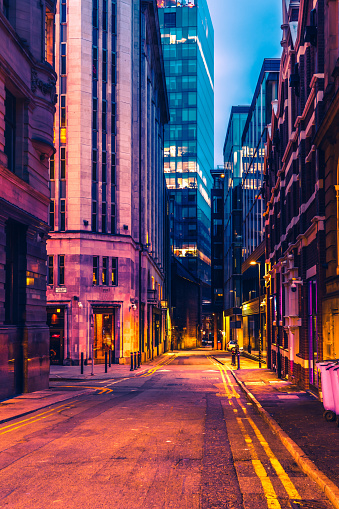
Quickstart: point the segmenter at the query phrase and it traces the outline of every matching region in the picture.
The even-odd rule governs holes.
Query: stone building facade
[[[168,314],[167,283],[166,275],[169,264],[166,240],[166,205],[163,169],[163,128],[168,119],[168,108],[156,1],[150,0],[84,0],[80,2],[61,0],[56,18],[56,51],[59,68],[58,93],[59,99],[55,124],[55,139],[56,153],[50,168],[51,207],[50,212],[51,231],[48,247],[48,322],[50,326],[52,362],[78,364],[82,353],[86,359],[103,362],[106,352],[112,356],[113,362],[125,363],[132,352],[141,350],[144,359],[152,357],[167,349]]]
[[[48,182],[48,159],[53,153],[53,119],[55,108],[55,88],[56,76],[53,70],[54,24],[55,0],[43,0],[34,3],[27,0],[0,0],[0,399],[19,393],[47,388],[49,377],[49,334],[46,322],[46,241],[49,229],[48,222],[49,193]]]
[[[323,153],[316,150],[315,139],[323,114],[325,46],[329,41],[325,40],[324,25],[325,1],[291,0],[283,3],[283,35],[278,100],[273,102],[272,124],[269,130],[265,164],[265,187],[267,207],[265,215],[266,263],[268,366],[276,370],[279,376],[287,376],[305,388],[319,389],[319,375],[316,362],[323,358],[322,315],[324,279],[334,267],[326,270],[325,225],[328,229],[328,240],[332,235],[333,220],[325,218],[325,169]],[[333,186],[327,195],[333,194]]]

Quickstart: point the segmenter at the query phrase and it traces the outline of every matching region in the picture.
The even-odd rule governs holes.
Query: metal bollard
[[[134,369],[137,369],[138,368],[137,357],[137,352],[134,352]]]
[[[107,373],[107,351],[105,351],[105,373]]]
[[[141,364],[141,353],[139,350],[138,355],[138,368],[140,368]]]
[[[133,353],[131,352],[130,356],[131,354],[131,364],[130,371],[133,371],[134,370],[133,363]]]
[[[112,352],[113,351],[109,350],[109,367],[111,367],[111,360],[112,354],[111,356]]]
[[[238,351],[237,354],[237,369],[240,369],[240,351]]]
[[[84,370],[84,354],[85,353],[81,352],[81,374],[83,374]]]

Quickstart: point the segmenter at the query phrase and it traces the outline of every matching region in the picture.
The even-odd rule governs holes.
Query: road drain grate
[[[292,500],[290,501],[291,507],[293,509],[327,509],[328,506],[323,502],[312,500]]]

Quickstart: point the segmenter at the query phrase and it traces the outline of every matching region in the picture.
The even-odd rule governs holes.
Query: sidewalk
[[[107,368],[108,373],[105,373],[105,364],[94,365],[94,376],[90,374],[92,369],[91,365],[84,367],[84,372],[82,375],[80,366],[59,366],[55,365],[50,367],[50,382],[61,381],[71,381],[75,382],[84,381],[90,382],[99,381],[103,382],[115,379],[119,379],[139,376],[166,359],[172,353],[168,353],[159,356],[152,361],[142,364],[140,368],[130,372],[130,365],[122,365],[112,364],[112,366]],[[7,422],[16,418],[22,417],[36,411],[45,409],[51,405],[64,402],[72,398],[85,393],[92,389],[87,389],[77,390],[82,386],[76,387],[69,391],[58,391],[56,384],[53,389],[31,392],[33,393],[22,394],[10,399],[0,402],[0,424]]]
[[[339,474],[339,430],[336,422],[326,422],[323,416],[323,405],[312,393],[304,391],[287,381],[278,379],[275,373],[265,368],[259,370],[257,361],[241,357],[240,365],[241,369],[237,370],[231,366],[229,356],[215,354],[215,358],[232,369],[233,376],[246,394],[249,400],[256,406],[258,411],[278,436],[300,466],[325,492],[332,491],[331,501],[335,500],[334,507],[339,507]]]

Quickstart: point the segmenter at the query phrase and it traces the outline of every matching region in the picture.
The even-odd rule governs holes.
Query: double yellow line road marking
[[[174,360],[177,356],[175,353],[173,356],[168,359],[166,359],[163,361],[162,361],[155,366],[150,369],[145,373],[139,376],[142,377],[147,377],[152,375],[158,370],[163,367],[167,365]]]
[[[0,436],[11,432],[34,423],[41,421],[56,414],[61,412],[66,409],[74,407],[76,405],[72,405],[65,403],[67,404],[60,405],[33,416],[2,427],[0,427]],[[94,391],[98,391],[98,395],[112,393],[114,390],[107,387],[83,386],[78,386],[66,385],[61,387],[65,388],[69,388],[90,389]],[[155,373],[158,369],[170,363],[176,356],[176,355],[162,361],[147,372],[141,377],[150,376]],[[129,379],[129,377],[122,379],[107,385],[112,385],[119,382]]]
[[[75,405],[64,404],[57,407],[48,410],[39,414],[5,426],[0,428],[0,436],[23,427],[36,422],[41,421],[53,415],[61,412],[66,409],[74,407]]]
[[[253,467],[255,472],[261,483],[267,501],[268,509],[282,509],[270,478],[264,466],[259,458],[256,447],[250,435],[246,430],[244,422],[248,422],[252,429],[254,434],[265,453],[282,484],[289,498],[295,500],[300,500],[301,498],[292,481],[271,449],[268,443],[257,426],[248,414],[247,410],[242,403],[239,395],[235,389],[235,385],[231,380],[229,374],[229,370],[223,365],[218,362],[210,356],[208,358],[213,365],[219,369],[224,387],[226,397],[228,397],[229,403],[237,416],[239,408],[245,417],[236,416],[236,421],[246,444],[249,450]],[[237,409],[233,399],[234,398],[237,404]]]

